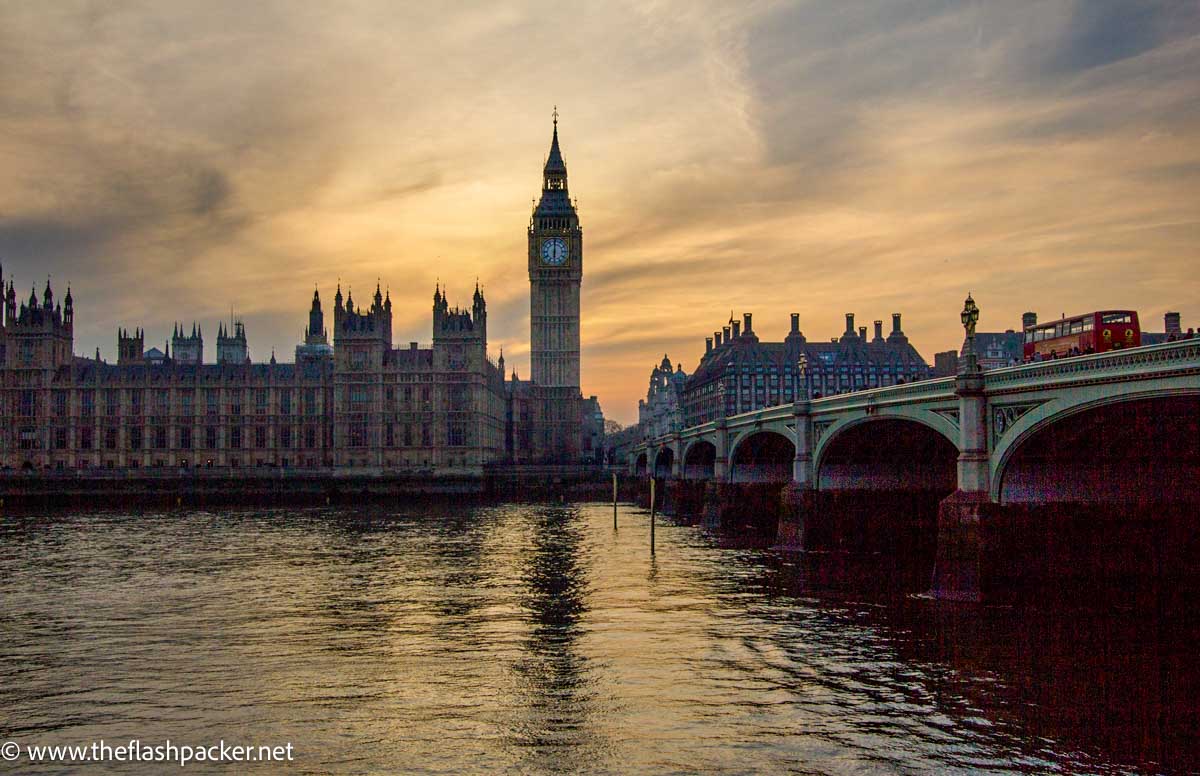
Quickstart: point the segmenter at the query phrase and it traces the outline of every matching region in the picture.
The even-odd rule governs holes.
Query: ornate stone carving
[[[1024,403],[992,406],[993,430],[993,439],[999,439],[1015,424],[1017,420],[1030,410],[1038,406],[1044,402],[1030,402]]]

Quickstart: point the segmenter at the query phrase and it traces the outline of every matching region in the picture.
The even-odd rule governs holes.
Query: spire
[[[567,174],[565,163],[560,150],[557,132],[557,124],[558,116],[557,107],[555,106],[553,117],[553,131],[551,148],[545,164],[544,171],[545,177],[548,183],[551,178],[565,178]]]

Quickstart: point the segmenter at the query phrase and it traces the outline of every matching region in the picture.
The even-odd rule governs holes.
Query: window
[[[142,447],[142,429],[139,427],[131,427],[128,434],[129,449],[134,450],[140,450]]]
[[[351,447],[362,447],[366,446],[366,425],[362,423],[353,423],[349,425],[349,438],[348,445]]]
[[[179,448],[187,450],[192,448],[192,429],[187,426],[181,426],[178,430]]]
[[[80,392],[80,413],[81,417],[91,417],[94,413],[94,394],[92,390],[85,390]]]
[[[209,449],[216,449],[218,446],[218,429],[214,426],[208,426],[206,429],[206,433],[205,437],[206,441],[206,447]]]
[[[291,427],[287,426],[284,426],[279,429],[279,447],[286,449],[291,447]]]
[[[66,391],[62,390],[55,391],[54,397],[55,415],[60,418],[67,416],[67,402],[68,396]]]
[[[169,412],[169,390],[160,390],[156,392],[156,413],[161,416],[166,416]]]
[[[305,429],[305,447],[309,449],[313,449],[317,447],[316,438],[316,429],[312,426],[307,426]]]
[[[55,430],[55,435],[54,448],[61,450],[66,449],[67,445],[67,429],[60,427]]]
[[[256,414],[266,414],[268,403],[268,391],[264,388],[255,389],[255,398]]]
[[[394,427],[392,423],[388,423],[386,426],[386,445],[392,448],[395,444],[395,440]]]
[[[234,425],[229,430],[229,445],[230,449],[240,449],[242,445],[241,432],[241,427]]]
[[[115,450],[117,446],[118,433],[116,427],[110,427],[106,429],[105,436],[105,448],[109,450]]]
[[[285,415],[290,415],[292,411],[291,404],[291,391],[288,389],[281,389],[279,392],[279,413]]]
[[[84,427],[79,429],[79,443],[78,448],[81,450],[89,450],[93,449],[93,430],[89,427]]]
[[[164,426],[159,426],[154,429],[154,447],[157,449],[165,449],[167,446],[167,428]]]
[[[180,411],[182,416],[189,417],[193,416],[193,394],[191,390],[181,391],[179,395],[181,407]]]
[[[255,447],[260,448],[258,449],[266,448],[267,444],[267,429],[263,426],[257,426],[255,429]]]
[[[1102,324],[1127,324],[1132,323],[1131,315],[1127,313],[1107,313],[1102,316]]]
[[[130,410],[132,415],[140,415],[142,411],[143,390],[139,389],[131,389],[129,393],[130,405]]]
[[[205,391],[206,411],[206,415],[214,416],[218,414],[218,407],[219,401],[217,389],[209,389]]]
[[[316,392],[315,389],[310,388],[305,390],[304,402],[305,404],[305,414],[310,415],[316,414],[317,402]]]
[[[36,417],[36,392],[31,389],[25,389],[20,391],[19,398],[19,412],[20,416],[28,418]]]

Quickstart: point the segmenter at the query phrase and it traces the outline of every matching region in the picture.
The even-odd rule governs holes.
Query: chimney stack
[[[883,341],[882,328],[883,322],[880,320],[874,320],[874,341]]]
[[[799,313],[791,313],[791,333],[799,333]]]
[[[1022,329],[1036,326],[1038,317],[1036,312],[1029,311],[1022,314]]]
[[[846,328],[845,333],[848,335],[852,335],[854,332],[854,313],[845,313],[846,324]]]
[[[729,326],[723,326],[722,329],[724,342],[727,344],[731,341],[731,330]]]
[[[713,339],[715,347],[720,347],[722,343],[722,331],[715,331]]]
[[[1179,312],[1166,312],[1164,316],[1164,325],[1165,333],[1169,335],[1173,334],[1178,335],[1182,333],[1181,324],[1181,317]]]
[[[740,337],[740,322],[736,321],[732,321],[732,334],[734,338]]]
[[[707,354],[711,352],[713,348],[713,337],[705,337],[705,353]]]
[[[858,332],[859,330],[859,336],[861,340],[866,341],[866,337],[867,327],[863,326],[860,326]]]
[[[409,346],[410,344],[410,350],[415,353],[418,349],[418,343],[414,341],[410,341]]]
[[[892,318],[893,324],[892,333],[897,334],[902,333],[901,324],[901,313],[893,313]]]
[[[744,333],[748,335],[752,333],[752,313],[744,313]]]

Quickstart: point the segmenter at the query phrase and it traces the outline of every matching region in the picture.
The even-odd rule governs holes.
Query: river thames
[[[23,746],[125,741],[293,745],[292,764],[188,765],[190,772],[463,773],[1180,773],[1200,768],[1195,746],[1200,685],[1195,664],[1196,625],[1173,614],[939,605],[878,584],[821,581],[767,550],[659,519],[656,555],[650,557],[647,512],[623,505],[615,532],[611,505],[504,505],[430,508],[59,513],[0,517],[0,735]],[[20,773],[71,771],[72,766],[0,762]],[[167,765],[106,763],[105,771],[161,773]]]

